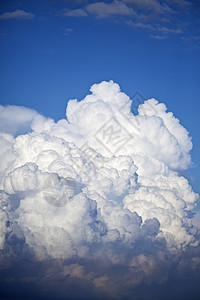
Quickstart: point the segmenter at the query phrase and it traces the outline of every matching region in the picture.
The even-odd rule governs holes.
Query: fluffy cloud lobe
[[[195,249],[198,245],[198,229],[193,226],[189,214],[196,205],[198,198],[185,178],[178,174],[179,170],[187,169],[191,163],[190,151],[193,145],[187,131],[171,113],[166,111],[166,106],[154,99],[150,99],[139,105],[137,115],[132,114],[132,100],[121,91],[117,83],[104,81],[91,87],[91,93],[81,101],[71,100],[67,103],[66,118],[56,122],[40,115],[34,111],[18,107],[1,107],[1,146],[0,151],[1,167],[0,171],[1,207],[0,213],[1,225],[0,245],[2,270],[6,268],[17,261],[24,261],[25,257],[42,264],[46,261],[51,261],[51,267],[42,267],[43,272],[37,280],[45,284],[47,280],[64,280],[66,286],[72,295],[76,298],[75,289],[70,289],[69,279],[78,287],[90,287],[93,299],[102,293],[106,297],[121,298],[135,294],[133,290],[142,283],[148,284],[154,282],[161,284],[167,280],[172,266],[176,265],[188,248]],[[192,257],[195,268],[199,269],[200,261]],[[26,277],[20,280],[31,280]]]

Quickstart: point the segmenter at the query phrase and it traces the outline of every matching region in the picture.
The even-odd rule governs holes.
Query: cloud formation
[[[116,0],[110,3],[102,2],[98,2],[87,4],[85,7],[77,9],[64,9],[62,12],[63,16],[74,17],[83,17],[91,15],[93,15],[97,18],[108,18],[114,16],[120,16],[118,15],[125,16],[130,16],[135,14],[133,8],[129,7],[124,3]]]
[[[20,9],[18,9],[12,12],[6,12],[0,15],[0,20],[15,19],[19,19],[23,20],[36,18],[35,17],[35,15],[33,14]]]
[[[35,111],[31,109],[23,107],[17,106],[12,105],[11,107],[10,105],[4,106],[0,105],[0,121],[1,119],[0,126],[0,130],[1,132],[5,132],[13,135],[14,136],[31,131],[31,124],[32,124],[34,120],[39,114]]]
[[[88,12],[95,15],[99,18],[103,18],[112,16],[113,15],[123,15],[127,16],[134,15],[134,10],[125,4],[120,1],[116,1],[116,0],[110,3],[100,2],[98,2],[89,4],[86,8],[87,12]]]
[[[186,41],[187,39],[191,41],[191,35],[188,31],[190,27],[190,21],[186,23],[183,17],[185,9],[187,8],[188,20],[191,18],[197,27],[198,20],[193,13],[196,3],[183,0],[172,1],[170,0],[163,1],[155,0],[145,1],[147,0],[115,0],[110,2],[102,1],[81,1],[78,8],[74,9],[68,8],[62,10],[59,15],[67,17],[89,17],[93,16],[97,19],[104,19],[115,20],[120,17],[120,22],[123,22],[135,29],[140,30],[145,30],[150,37],[159,40],[163,40],[176,35],[178,39],[180,37]],[[193,36],[197,35],[196,31]],[[184,36],[188,36],[188,38],[184,38]]]
[[[193,191],[187,180],[178,174],[179,170],[186,169],[191,165],[190,151],[193,146],[188,132],[165,106],[153,98],[139,104],[138,114],[134,115],[131,110],[132,101],[125,93],[121,92],[119,85],[112,81],[104,82],[92,86],[89,94],[82,101],[72,100],[68,102],[65,119],[55,122],[42,116],[31,110],[15,107],[1,107],[1,146],[0,159],[2,163],[0,172],[1,206],[0,214],[1,224],[0,244],[2,269],[8,268],[13,263],[20,260],[22,264],[27,259],[40,263],[40,275],[30,278],[24,275],[22,281],[33,281],[43,286],[47,284],[53,289],[52,282],[65,282],[59,291],[65,295],[65,287],[76,298],[76,287],[80,289],[88,289],[87,299],[95,299],[101,295],[104,299],[132,297],[136,288],[142,284],[162,283],[169,279],[171,269],[177,266],[176,273],[192,260],[195,270],[200,266],[199,254],[187,256],[187,263],[182,256],[190,249],[198,249],[199,241],[199,229],[193,225],[189,215],[196,205],[199,198]],[[17,121],[11,116],[18,114]],[[14,129],[23,127],[23,132]],[[74,289],[69,287],[72,282]]]
[[[150,36],[151,38],[163,40],[168,38],[169,34],[178,35],[180,35],[184,32],[179,28],[171,28],[163,26],[153,25],[149,23],[143,23],[139,21],[135,21],[129,20],[125,23],[127,24],[133,28],[146,30],[150,32],[151,33]]]
[[[62,12],[63,17],[64,16],[71,17],[83,17],[88,16],[87,12],[85,10],[81,9],[74,9],[72,10],[66,9],[65,8]]]
[[[166,11],[166,10],[169,11],[170,9],[167,5],[167,4],[163,2],[161,3],[157,0],[124,0],[122,1],[128,4],[129,4],[135,8],[140,9],[145,9],[154,11],[158,13],[162,13]]]

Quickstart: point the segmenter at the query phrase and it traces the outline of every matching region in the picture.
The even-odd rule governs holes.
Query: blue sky
[[[137,149],[135,167],[129,156],[124,155],[113,158],[102,157],[103,166],[98,168],[98,177],[88,175],[88,161],[84,157],[78,142],[82,134],[87,138],[91,136],[98,126],[103,113],[108,116],[113,107],[118,111],[117,101],[112,103],[109,98],[124,101],[113,82],[103,83],[93,87],[93,94],[82,108],[77,102],[70,101],[68,115],[71,123],[63,122],[51,127],[52,137],[47,132],[37,133],[37,125],[42,127],[43,119],[34,112],[21,108],[5,108],[2,121],[3,127],[13,127],[22,121],[22,130],[33,121],[35,128],[34,134],[17,136],[13,152],[11,137],[2,135],[2,170],[6,166],[0,192],[0,218],[1,222],[0,243],[0,268],[1,294],[6,299],[68,299],[72,300],[95,299],[121,299],[125,300],[152,299],[198,299],[199,294],[200,260],[198,242],[200,238],[200,204],[196,208],[196,220],[190,220],[196,197],[180,175],[186,177],[194,190],[200,194],[200,136],[199,132],[200,90],[200,0],[194,0],[93,0],[0,0],[0,104],[25,106],[57,121],[65,117],[66,106],[69,99],[82,99],[89,94],[90,87],[95,83],[112,80],[119,84],[122,91],[132,98],[137,93],[146,99],[153,98],[164,103],[191,135],[193,143],[192,158],[193,164],[190,169],[162,177],[165,172],[160,162],[179,167],[188,157],[182,149],[188,149],[190,142],[178,124],[170,117],[168,126],[164,126],[159,122],[144,124],[144,138],[153,132],[158,132],[163,140],[153,153],[154,147],[147,149],[149,144],[138,139],[133,146]],[[68,178],[66,174],[77,178],[74,184],[73,196],[67,197]],[[68,136],[76,141],[80,152],[68,145]],[[66,143],[62,140],[66,123],[69,128]],[[67,200],[67,205],[51,203],[52,197],[58,201]],[[99,98],[103,92],[109,96],[99,105]],[[160,156],[158,166],[148,158]],[[151,134],[152,141],[159,144],[158,136]],[[141,174],[134,173],[138,165],[142,170]],[[75,162],[77,158],[84,163],[79,167]],[[48,127],[51,122],[45,119],[43,124]],[[140,147],[144,153],[137,159]],[[20,118],[11,122],[17,113]],[[196,223],[197,229],[189,221]],[[94,117],[96,124],[91,126]],[[122,113],[120,121],[125,119]]]
[[[120,88],[131,97],[137,90],[147,98],[153,97],[165,104],[189,131],[193,139],[194,148],[192,154],[194,165],[192,169],[183,174],[190,179],[195,191],[200,192],[199,167],[200,160],[199,155],[200,140],[199,133],[199,103],[200,87],[198,83],[200,76],[200,14],[200,5],[199,1],[178,0],[174,1],[143,0],[105,1],[66,1],[62,0],[24,1],[3,0],[0,7],[0,88],[1,104],[11,104],[27,106],[57,120],[65,116],[66,103],[71,98],[77,98],[81,100],[88,92],[91,85],[100,81],[113,79],[122,87]]]

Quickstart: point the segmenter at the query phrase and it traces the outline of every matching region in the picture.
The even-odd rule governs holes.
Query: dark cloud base
[[[189,249],[179,257],[179,259],[171,265],[169,270],[163,267],[162,272],[168,272],[168,277],[163,283],[149,282],[141,282],[137,285],[127,287],[123,284],[126,279],[127,271],[126,267],[120,266],[103,267],[97,261],[96,265],[89,260],[82,261],[74,259],[60,261],[58,260],[48,260],[40,262],[34,261],[29,258],[22,258],[16,262],[10,267],[0,271],[0,284],[1,286],[0,299],[23,300],[33,300],[38,299],[45,300],[49,299],[56,300],[62,299],[69,300],[90,300],[88,299],[98,300],[103,299],[108,300],[112,299],[131,300],[156,300],[160,299],[167,300],[195,300],[199,299],[200,286],[199,288],[200,268],[199,264],[200,258],[200,247],[193,249]],[[117,292],[115,291],[110,295],[108,295],[110,291],[103,291],[102,287],[95,288],[93,283],[88,279],[87,274],[83,278],[79,278],[68,275],[63,276],[63,267],[77,264],[85,265],[90,273],[94,269],[96,273],[104,273],[117,275]],[[151,274],[148,279],[151,281]]]

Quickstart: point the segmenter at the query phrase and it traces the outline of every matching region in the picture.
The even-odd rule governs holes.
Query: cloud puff
[[[74,17],[83,17],[88,16],[87,12],[85,10],[81,9],[76,9],[72,10],[66,9],[67,10],[63,10],[62,13],[63,16]]]
[[[98,2],[89,4],[86,8],[87,12],[88,12],[95,15],[99,18],[103,18],[108,17],[114,15],[124,15],[128,16],[130,15],[134,15],[134,10],[126,5],[120,1],[114,1],[108,4],[104,2]]]
[[[120,16],[118,15],[125,16],[130,16],[135,14],[133,8],[129,7],[124,3],[116,0],[110,3],[103,2],[99,2],[91,3],[85,6],[84,8],[74,9],[68,10],[70,9],[64,9],[62,12],[63,16],[74,17],[83,17],[91,15],[97,16],[95,17],[100,18],[106,18],[114,16]]]
[[[178,174],[179,170],[188,168],[191,162],[190,153],[192,142],[187,131],[166,107],[163,103],[151,99],[139,104],[137,116],[131,112],[132,101],[125,93],[121,92],[119,85],[112,81],[104,82],[92,86],[89,94],[81,101],[69,100],[66,111],[66,119],[55,122],[42,116],[31,110],[15,107],[1,107],[1,145],[0,158],[2,163],[0,176],[1,200],[0,220],[1,224],[0,246],[2,253],[1,263],[4,269],[12,261],[20,260],[23,265],[25,259],[40,262],[42,277],[22,278],[23,281],[32,280],[52,287],[50,282],[66,282],[59,292],[65,294],[65,287],[74,295],[76,288],[70,290],[70,281],[76,287],[88,286],[91,294],[88,298],[95,298],[99,295],[105,297],[121,298],[132,295],[132,290],[141,284],[162,283],[167,280],[171,270],[178,262],[187,249],[198,247],[199,241],[198,229],[193,224],[189,216],[198,201],[198,195],[194,193],[187,180]],[[198,259],[194,260],[192,255],[194,265],[198,267]],[[42,265],[49,260],[50,267]],[[15,121],[14,115],[19,116]]]
[[[33,14],[20,9],[18,9],[12,12],[6,12],[0,15],[0,20],[15,19],[19,19],[23,20],[36,18],[35,17],[35,15]]]
[[[31,109],[23,107],[17,106],[12,105],[14,106],[7,105],[9,106],[4,106],[0,105],[0,120],[1,118],[0,127],[0,131],[6,133],[11,134],[14,136],[25,133],[29,132],[31,129],[31,125],[34,119],[40,116],[39,115],[36,111],[35,111]]]

